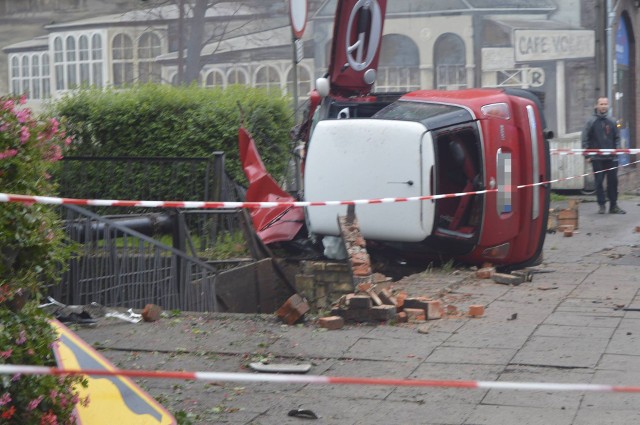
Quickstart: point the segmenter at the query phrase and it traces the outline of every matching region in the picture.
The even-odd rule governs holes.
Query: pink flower
[[[4,159],[13,157],[17,155],[18,151],[15,149],[9,149],[2,152],[0,152],[0,159]]]
[[[55,118],[51,118],[50,120],[51,126],[52,124],[51,132],[54,134],[58,132],[59,128],[59,121]]]
[[[4,132],[8,130],[9,126],[10,125],[6,123],[2,123],[1,125],[0,123],[0,132]]]
[[[23,123],[27,122],[31,116],[31,112],[30,109],[20,109],[16,114],[16,116],[18,120],[18,122]]]
[[[11,349],[4,351],[0,351],[0,358],[2,358],[6,359],[10,357],[12,355],[13,349]]]
[[[15,104],[13,100],[8,100],[4,102],[2,108],[8,110],[12,111],[14,108]]]
[[[23,105],[24,104],[27,102],[27,96],[23,94],[20,98],[19,100],[19,104]]]
[[[0,399],[0,406],[3,406],[11,402],[12,400],[11,395],[7,392],[8,393],[4,393]]]
[[[44,397],[42,396],[38,396],[37,398],[30,401],[27,406],[27,411],[31,411],[38,407],[39,403],[40,404]]]
[[[28,140],[30,136],[30,132],[28,127],[24,126],[23,126],[20,131],[20,140],[22,144],[25,144]]]
[[[51,145],[47,159],[50,161],[54,162],[59,160],[62,159],[62,150],[60,146],[56,145]]]
[[[71,137],[67,137],[64,142],[66,146],[68,146],[73,142],[73,138]]]
[[[40,421],[40,425],[58,425],[58,423],[57,416],[50,410],[42,416]]]
[[[22,375],[21,373],[17,373],[13,375],[11,379],[12,382],[16,382],[20,380]]]
[[[58,394],[59,394],[57,390],[54,389],[50,391],[50,395],[49,395],[52,400],[55,400],[57,398]]]
[[[26,341],[26,332],[23,330],[21,330],[18,339],[14,342],[16,342],[16,345],[23,345]]]

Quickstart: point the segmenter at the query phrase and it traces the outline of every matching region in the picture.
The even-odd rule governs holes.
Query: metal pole
[[[612,0],[607,0],[607,16],[606,39],[606,62],[607,60],[606,69],[606,96],[610,102],[613,102],[613,96],[614,66],[614,47],[613,27],[615,20],[615,10],[617,6],[617,1],[615,5]],[[611,114],[611,108],[608,113]]]
[[[293,55],[292,60],[293,66],[292,70],[293,82],[292,98],[294,118],[294,122],[297,122],[298,93],[298,90],[297,83],[298,85],[297,67],[297,51],[296,38],[292,36],[292,53]]]

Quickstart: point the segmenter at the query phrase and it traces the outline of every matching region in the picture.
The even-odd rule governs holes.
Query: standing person
[[[593,116],[588,119],[582,134],[582,145],[583,149],[618,149],[620,146],[620,137],[616,122],[612,118],[608,116],[609,106],[609,100],[605,97],[599,97],[597,102]],[[609,199],[609,213],[614,214],[627,214],[617,205],[618,191],[618,182],[617,173],[618,161],[616,155],[610,156],[596,155],[587,160],[591,162],[595,174],[596,194],[599,207],[598,213],[603,215],[606,211],[606,200]],[[607,180],[606,197],[605,198],[604,182],[605,176]]]

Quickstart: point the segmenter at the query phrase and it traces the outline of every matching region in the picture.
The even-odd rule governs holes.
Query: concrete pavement
[[[474,278],[473,271],[461,270],[456,273],[429,270],[392,284],[412,295],[439,297],[463,311],[473,304],[485,304],[485,314],[482,318],[450,317],[421,324],[393,325],[350,324],[337,331],[319,329],[311,318],[303,325],[285,326],[270,315],[181,314],[152,323],[131,324],[115,319],[102,319],[96,328],[76,328],[76,332],[120,368],[135,369],[248,372],[247,363],[267,358],[274,363],[310,363],[312,375],[390,378],[605,384],[640,386],[640,310],[639,292],[640,234],[633,232],[640,223],[640,197],[625,197],[620,203],[627,215],[598,215],[595,202],[580,204],[579,228],[572,238],[559,233],[547,235],[544,252],[545,260],[531,282],[512,287]],[[207,383],[149,379],[137,381],[173,413],[181,412],[194,424],[224,423],[239,424],[389,424],[490,425],[536,424],[575,425],[634,424],[640,422],[640,394],[367,386],[255,383]],[[314,420],[286,416],[289,411],[300,408],[312,410],[320,419]]]

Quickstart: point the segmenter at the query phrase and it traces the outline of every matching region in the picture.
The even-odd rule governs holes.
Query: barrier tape
[[[640,153],[640,149],[550,149],[550,154],[561,155],[584,155],[588,156],[601,155],[615,155],[632,154],[636,154]]]
[[[0,365],[0,374],[9,375],[23,374],[28,375],[54,375],[123,376],[134,378],[173,379],[197,381],[252,382],[307,384],[356,385],[400,386],[411,387],[431,387],[477,389],[497,389],[543,391],[580,391],[640,393],[640,386],[625,386],[594,384],[578,384],[527,382],[491,381],[437,380],[394,379],[380,378],[345,377],[310,375],[247,373],[187,371],[177,372],[167,371],[121,370],[61,369],[53,367],[21,365]]]
[[[205,209],[234,209],[243,208],[250,209],[282,207],[338,206],[395,203],[434,200],[484,194],[498,192],[498,189],[488,189],[477,191],[420,196],[412,197],[398,197],[354,200],[326,201],[245,202],[189,201],[157,201],[135,200],[112,200],[67,198],[0,193],[0,203],[20,203],[27,204],[70,205],[120,207],[160,208]],[[541,182],[505,188],[504,193],[514,188],[518,190],[530,187],[546,185],[608,171],[618,168],[626,167],[640,162],[639,160],[629,163],[609,168],[592,173],[588,173]]]

